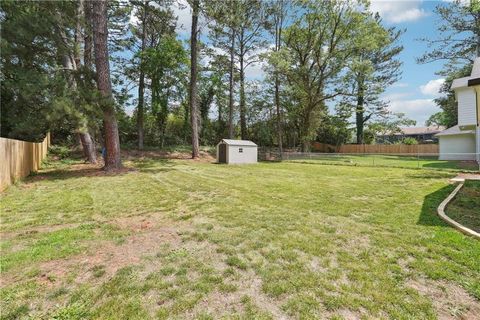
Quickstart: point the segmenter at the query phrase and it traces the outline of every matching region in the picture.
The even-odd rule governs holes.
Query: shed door
[[[219,147],[219,163],[226,163],[226,159],[227,145],[225,144],[220,144]]]

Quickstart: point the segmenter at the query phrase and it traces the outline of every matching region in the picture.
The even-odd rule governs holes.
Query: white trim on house
[[[451,127],[435,135],[436,136],[458,135],[471,134],[475,134],[475,131],[473,130],[461,130],[458,124],[455,126]]]

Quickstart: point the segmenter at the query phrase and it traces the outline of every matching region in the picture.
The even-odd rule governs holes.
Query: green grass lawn
[[[450,217],[461,224],[475,231],[480,233],[480,181],[466,181],[464,186],[453,200],[447,207],[446,213]]]
[[[148,319],[180,318],[195,319],[229,318],[250,319],[323,318],[327,319],[384,318],[398,319],[473,318],[480,313],[480,242],[463,235],[442,222],[436,215],[436,207],[455,187],[447,182],[453,174],[441,171],[324,165],[300,163],[260,163],[256,165],[231,166],[192,161],[143,159],[126,162],[132,169],[111,176],[88,166],[65,161],[51,163],[48,169],[1,193],[1,266],[1,319],[14,319],[23,317],[65,319]]]
[[[298,162],[308,162],[313,163],[361,166],[390,167],[407,168],[416,168],[451,171],[458,171],[479,172],[479,166],[473,161],[450,161],[438,160],[437,156],[420,155],[418,156],[396,155],[368,154],[364,155],[360,154],[340,154],[318,153],[309,153],[305,154],[294,154],[290,155],[286,154],[286,160]]]

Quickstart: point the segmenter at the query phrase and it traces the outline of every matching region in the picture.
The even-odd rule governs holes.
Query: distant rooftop
[[[399,135],[401,134],[406,135],[427,134],[438,133],[446,129],[445,128],[444,126],[429,126],[427,127],[409,127],[401,128],[402,133],[395,133]]]
[[[424,127],[406,127],[400,128],[401,132],[386,133],[381,135],[382,136],[398,136],[407,135],[405,136],[412,135],[432,134],[436,134],[442,132],[447,127],[441,126],[428,126]]]

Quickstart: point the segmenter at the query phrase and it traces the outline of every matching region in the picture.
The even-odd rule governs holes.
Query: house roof
[[[435,135],[438,136],[442,136],[455,135],[472,134],[475,132],[472,130],[460,130],[460,128],[457,124],[456,126],[451,127]]]
[[[257,146],[255,143],[249,140],[240,140],[226,139],[222,139],[220,143],[222,143],[222,142],[228,145],[241,146]]]
[[[409,127],[401,128],[402,133],[400,134],[409,135],[422,134],[426,134],[437,133],[442,131],[446,128],[443,126],[430,126],[426,127]]]
[[[451,87],[451,89],[457,89],[467,87],[469,86],[469,81],[478,78],[480,78],[480,57],[475,59],[471,74],[470,76],[456,79],[453,80]]]
[[[426,127],[406,127],[400,128],[401,132],[396,132],[386,133],[386,135],[414,135],[429,134],[433,134],[438,133],[444,130],[446,128],[443,126],[430,126]]]

